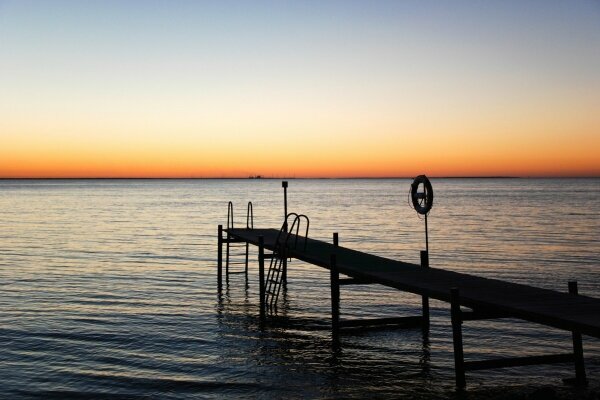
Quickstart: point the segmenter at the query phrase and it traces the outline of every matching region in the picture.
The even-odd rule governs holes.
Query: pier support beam
[[[218,225],[218,248],[217,271],[217,275],[218,291],[221,292],[222,288],[222,269],[223,253],[222,249],[223,245],[222,234],[222,225]]]
[[[407,328],[416,328],[422,326],[422,316],[406,316],[404,317],[389,317],[365,319],[353,319],[340,321],[338,325],[342,328],[363,328],[384,327]]]
[[[455,364],[455,376],[457,389],[461,390],[466,387],[466,383],[464,359],[462,329],[462,318],[460,304],[460,296],[458,288],[451,288],[451,318],[453,337],[454,360]]]
[[[264,263],[265,258],[264,253],[264,237],[259,235],[258,240],[258,250],[259,272],[259,295],[260,319],[261,323],[264,323],[266,318],[265,289]]]
[[[429,301],[429,297],[423,294],[422,299],[422,311],[423,323],[422,328],[425,333],[429,331],[430,325],[430,314]],[[421,267],[425,268],[429,268],[429,258],[428,251],[426,250],[420,252]]]
[[[340,297],[339,272],[337,266],[337,262],[336,253],[330,255],[330,274],[331,296],[332,322],[332,343],[335,348],[339,347],[340,329]],[[333,234],[333,243],[336,248],[339,243],[339,237],[337,232]]]
[[[249,244],[250,243],[246,242],[245,247],[245,271],[244,269],[246,284],[248,283],[248,274],[249,256]]]
[[[282,273],[281,279],[281,283],[284,285],[288,284],[287,283],[287,274],[288,260],[285,256],[281,261],[281,275]]]
[[[574,359],[574,363],[576,375],[574,383],[582,386],[587,385],[587,381],[584,362],[583,353],[582,338],[581,333],[576,331],[572,331],[573,349]],[[569,293],[573,295],[578,295],[578,288],[577,281],[569,281],[568,283]]]
[[[334,346],[339,346],[340,322],[340,300],[339,277],[339,273],[337,268],[337,264],[336,255],[332,254],[330,258],[330,267],[331,289],[331,298],[332,320],[332,341]]]
[[[229,282],[229,274],[230,254],[230,246],[231,240],[230,235],[228,232],[225,240],[226,244],[226,252],[225,273],[225,278],[228,285]]]
[[[586,385],[587,382],[585,372],[581,336],[580,332],[572,332],[573,340],[573,353],[540,355],[519,357],[513,357],[471,361],[464,361],[462,330],[463,321],[473,320],[505,318],[510,316],[501,312],[476,310],[472,312],[462,312],[460,305],[460,296],[458,288],[451,288],[451,315],[453,338],[456,384],[457,389],[462,391],[466,386],[465,372],[469,371],[512,367],[533,365],[563,363],[575,363],[576,379],[564,379],[565,383],[580,385]],[[569,293],[577,295],[577,284],[569,281]]]

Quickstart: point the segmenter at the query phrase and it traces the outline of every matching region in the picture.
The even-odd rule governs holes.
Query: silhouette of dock
[[[265,321],[270,308],[275,307],[281,284],[286,281],[287,259],[294,258],[329,270],[331,282],[332,336],[334,345],[339,345],[340,329],[351,327],[393,325],[401,327],[422,327],[425,335],[429,328],[429,298],[450,303],[454,350],[456,384],[459,389],[466,387],[466,371],[538,364],[563,363],[574,363],[575,378],[564,381],[584,386],[587,382],[583,356],[582,334],[600,338],[600,299],[579,295],[576,282],[569,282],[567,293],[429,267],[428,251],[421,251],[421,265],[389,259],[340,246],[337,233],[333,234],[332,243],[309,238],[307,234],[303,236],[298,233],[301,217],[305,217],[308,231],[308,217],[288,213],[281,229],[253,229],[250,202],[246,228],[233,228],[233,215],[226,229],[219,225],[218,282],[220,290],[222,284],[223,244],[227,245],[226,275],[229,273],[229,247],[237,243],[258,246],[260,313],[261,321]],[[472,361],[465,361],[463,353],[462,326],[465,321],[499,318],[516,318],[572,332],[573,351],[567,353]],[[340,285],[379,284],[422,296],[422,315],[391,318],[344,321],[340,319]],[[265,276],[265,260],[270,260],[271,264]],[[288,224],[288,216],[295,216],[294,223]],[[246,249],[246,271],[247,275],[248,253]],[[340,273],[348,277],[340,279]],[[471,309],[466,312],[462,307]],[[231,216],[233,211],[230,203]]]
[[[290,248],[287,256],[330,270],[330,255],[336,254],[338,272],[365,283],[376,283],[408,292],[426,296],[450,303],[452,288],[460,288],[460,305],[482,312],[500,314],[566,330],[576,330],[584,334],[600,338],[600,299],[560,292],[514,283],[435,268],[423,268],[419,265],[385,258],[320,241],[308,238],[306,248]],[[264,237],[264,248],[273,252],[279,229],[238,229],[225,230],[232,238],[258,246],[260,236]]]

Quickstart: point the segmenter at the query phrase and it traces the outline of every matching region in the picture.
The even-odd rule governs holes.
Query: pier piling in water
[[[222,247],[223,247],[222,232],[223,228],[222,225],[218,225],[218,248],[217,269],[217,273],[218,287],[219,293],[222,289],[222,259],[223,254]]]
[[[339,345],[340,315],[340,297],[339,274],[337,266],[336,254],[331,254],[330,259],[330,276],[331,298],[331,304],[332,336],[332,341],[335,348]]]
[[[452,288],[450,292],[451,302],[451,319],[453,338],[453,349],[454,355],[455,375],[456,385],[458,389],[464,389],[466,385],[463,344],[462,333],[462,319],[460,301],[460,294],[458,288]]]
[[[575,383],[579,385],[587,385],[587,381],[583,354],[582,337],[580,332],[574,330],[572,333],[574,359],[575,373],[576,371]],[[578,295],[578,286],[577,281],[569,281],[568,284],[569,293],[573,295]]]
[[[426,295],[422,295],[422,307],[423,329],[426,334],[429,331],[430,323],[429,297]],[[428,250],[420,252],[421,267],[425,268],[429,268],[429,255]]]
[[[264,322],[266,318],[266,301],[265,285],[264,262],[265,257],[264,252],[264,237],[259,235],[258,242],[258,250],[259,272],[259,293],[260,301],[259,299],[260,314],[260,318],[261,322]]]

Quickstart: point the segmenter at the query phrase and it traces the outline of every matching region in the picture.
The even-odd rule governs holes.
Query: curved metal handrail
[[[292,212],[287,214],[286,218],[279,232],[275,243],[288,249],[289,240],[295,227],[296,229],[294,245],[295,249],[297,246],[300,226],[303,219],[306,221],[306,228],[304,236],[304,249],[306,249],[308,235],[310,222],[308,217],[304,214],[299,214]],[[288,219],[293,216],[294,218],[291,225],[288,224]],[[282,241],[282,236],[285,232],[286,234],[285,240]]]
[[[233,203],[230,201],[229,200],[228,207],[227,224],[227,228],[229,229],[233,229],[234,225],[233,218]]]
[[[297,248],[300,227],[302,218],[306,220],[306,228],[304,236],[304,250],[306,249],[308,233],[309,229],[310,222],[308,217],[303,214],[298,214],[294,219],[289,229],[288,234],[286,238],[286,248],[287,246],[287,242],[292,232],[293,232],[294,226],[296,227],[295,239],[294,244],[294,248]]]
[[[249,229],[253,229],[253,206],[251,201],[249,201],[247,207],[247,211],[246,228]]]

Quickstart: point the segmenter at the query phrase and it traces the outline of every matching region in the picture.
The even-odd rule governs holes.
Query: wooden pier
[[[538,364],[561,363],[573,363],[576,377],[565,382],[582,385],[587,383],[583,357],[582,334],[600,338],[600,299],[578,295],[576,282],[569,282],[568,292],[561,292],[429,267],[427,251],[421,251],[421,265],[389,259],[339,246],[337,233],[333,235],[332,244],[287,232],[287,241],[282,241],[281,231],[288,232],[287,218],[282,229],[224,228],[219,224],[218,233],[218,284],[220,289],[222,284],[223,254],[223,244],[239,243],[258,246],[260,298],[260,319],[265,321],[269,306],[270,282],[285,278],[287,263],[283,262],[275,268],[276,272],[265,274],[265,260],[294,258],[329,270],[331,279],[332,337],[334,344],[339,344],[340,330],[346,327],[381,325],[394,325],[410,327],[420,326],[426,330],[429,326],[429,298],[450,303],[454,349],[456,384],[459,389],[466,387],[466,371]],[[465,321],[497,318],[516,318],[572,332],[573,351],[568,353],[472,361],[465,361],[463,354],[462,325]],[[392,318],[340,321],[340,285],[360,284],[375,283],[423,296],[421,315]],[[465,312],[460,306],[471,309]],[[340,273],[348,277],[340,279]]]

